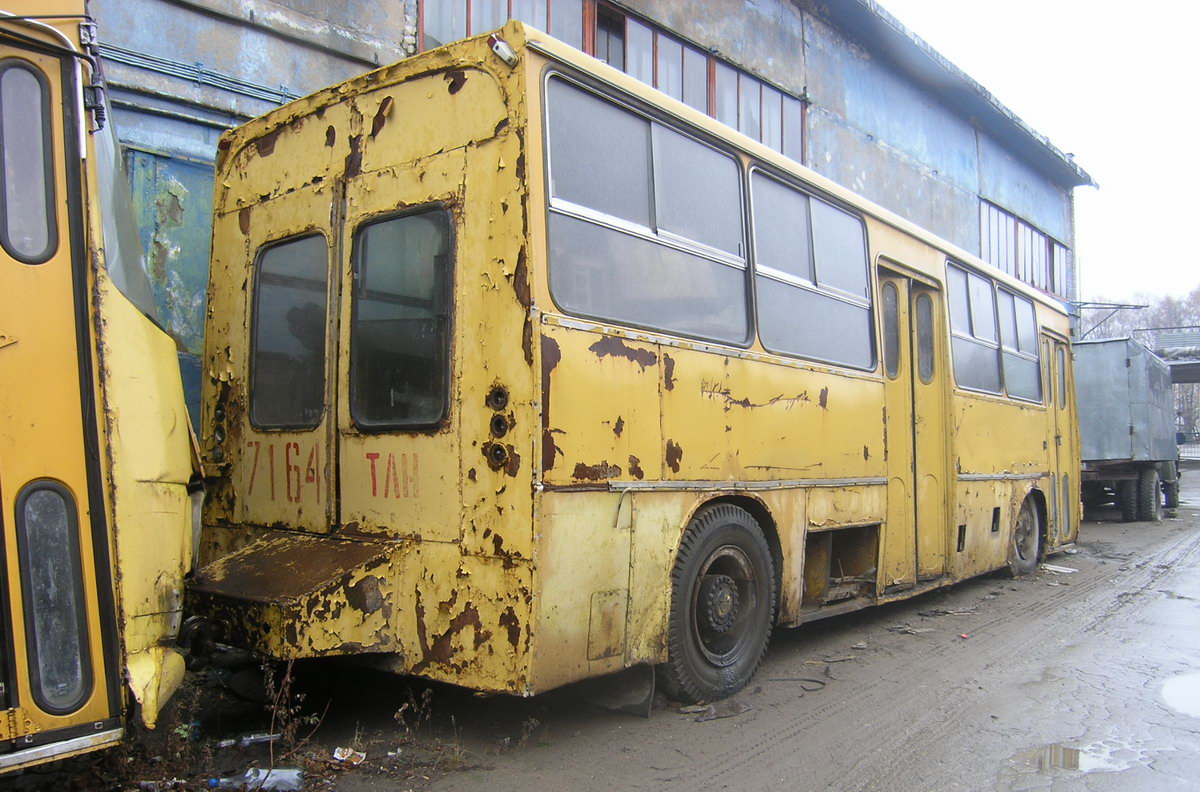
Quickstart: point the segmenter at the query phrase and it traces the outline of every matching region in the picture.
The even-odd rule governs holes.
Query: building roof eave
[[[836,0],[820,3],[821,14],[841,29],[859,39],[872,51],[890,60],[897,69],[920,85],[938,94],[953,109],[1037,169],[1064,186],[1097,186],[1091,176],[1075,162],[1072,156],[1063,152],[1002,103],[980,84],[948,60],[873,0]]]

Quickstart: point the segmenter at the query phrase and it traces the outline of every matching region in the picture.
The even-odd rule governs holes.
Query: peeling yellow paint
[[[191,590],[193,605],[240,643],[282,658],[361,654],[390,669],[490,691],[533,693],[630,665],[666,661],[672,572],[680,542],[697,510],[718,499],[740,506],[758,522],[770,549],[779,592],[778,623],[791,625],[819,616],[828,605],[858,607],[1002,566],[1019,500],[1047,485],[1036,476],[1052,464],[1040,446],[1048,411],[958,392],[950,379],[948,336],[937,341],[938,377],[929,384],[769,354],[756,340],[739,350],[566,316],[554,304],[547,271],[546,188],[540,89],[547,66],[579,70],[721,139],[719,124],[514,21],[500,33],[522,58],[509,69],[480,37],[440,48],[299,100],[223,137],[219,169],[205,374],[203,450],[211,475],[201,569]],[[417,431],[366,431],[350,415],[352,254],[356,228],[379,217],[429,206],[446,207],[453,221],[450,411],[440,424]],[[261,430],[247,416],[254,263],[261,247],[288,235],[320,233],[330,242],[330,317],[326,331],[326,408],[316,428]],[[743,163],[768,162],[866,214],[874,262],[873,289],[886,277],[936,298],[949,246],[740,136],[729,145]],[[269,467],[291,445],[314,464],[302,492],[281,497],[287,481]],[[957,521],[986,519],[987,535],[968,532],[962,553],[952,547]],[[1043,323],[1065,329],[1065,316],[1040,305]],[[962,471],[1001,478],[979,483],[957,481]],[[1001,504],[1000,531],[990,532],[994,505]]]

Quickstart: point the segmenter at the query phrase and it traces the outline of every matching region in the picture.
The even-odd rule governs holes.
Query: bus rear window
[[[0,61],[0,178],[4,187],[0,192],[0,242],[11,257],[28,264],[39,264],[49,259],[57,247],[50,124],[48,112],[49,90],[42,75],[17,58]]]
[[[250,374],[250,415],[253,425],[259,428],[313,428],[319,425],[324,410],[328,274],[328,247],[323,235],[309,235],[274,244],[260,252],[257,267],[252,328],[252,356]]]
[[[432,427],[447,415],[449,391],[449,294],[451,245],[450,222],[446,210],[439,208],[370,222],[359,229],[354,237],[352,315],[350,346],[350,406],[356,426],[372,429]]]

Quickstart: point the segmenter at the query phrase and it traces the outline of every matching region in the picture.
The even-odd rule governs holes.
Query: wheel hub
[[[729,630],[736,621],[739,599],[737,585],[733,578],[722,574],[706,575],[701,584],[700,599],[709,629],[715,633],[723,633]]]

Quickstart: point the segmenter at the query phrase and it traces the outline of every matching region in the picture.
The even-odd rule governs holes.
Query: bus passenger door
[[[1080,465],[1076,450],[1078,446],[1074,410],[1073,380],[1071,374],[1071,352],[1068,344],[1064,341],[1044,336],[1043,347],[1047,359],[1044,364],[1049,372],[1050,386],[1047,390],[1047,398],[1052,401],[1052,411],[1054,447],[1052,454],[1053,469],[1051,475],[1054,491],[1050,500],[1054,507],[1053,524],[1047,528],[1055,534],[1055,543],[1074,541],[1081,515],[1078,480]]]
[[[887,440],[888,488],[888,522],[884,534],[881,574],[883,592],[904,590],[943,576],[946,566],[946,436],[941,333],[939,292],[896,271],[880,269],[880,301],[883,332],[883,363]]]
[[[3,158],[0,213],[0,453],[0,534],[4,560],[0,582],[0,769],[22,765],[20,749],[33,748],[50,757],[72,749],[47,747],[68,737],[77,748],[98,746],[119,739],[121,688],[109,536],[99,445],[87,258],[80,177],[81,159],[75,63],[52,48],[33,45],[31,29],[21,28],[24,40],[0,38],[0,152]]]

